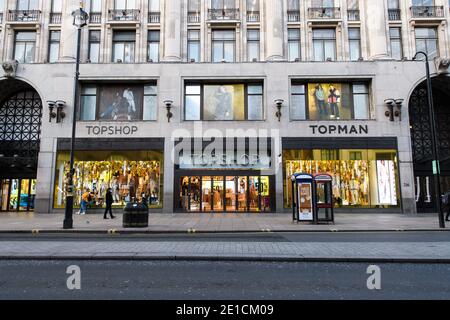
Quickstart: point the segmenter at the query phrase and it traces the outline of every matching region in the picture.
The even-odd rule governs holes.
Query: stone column
[[[266,36],[265,38],[266,56],[266,61],[277,61],[284,60],[283,49],[283,28],[284,30],[283,21],[283,8],[282,3],[278,0],[266,0],[265,3]]]
[[[164,39],[164,52],[163,61],[181,61],[181,1],[165,1],[165,10],[164,31],[163,35]]]
[[[387,14],[386,5],[384,0],[380,1],[365,1],[366,7],[367,31],[369,42],[369,59],[374,60],[386,59],[389,58],[388,47],[388,36],[387,32],[386,21],[388,21],[386,14]]]
[[[61,52],[60,61],[65,62],[75,62],[76,56],[77,28],[73,24],[73,19],[72,12],[80,8],[80,0],[69,0],[64,2],[64,5],[62,10],[61,33],[61,41],[60,39]]]

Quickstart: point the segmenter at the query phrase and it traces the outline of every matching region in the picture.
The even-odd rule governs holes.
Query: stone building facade
[[[327,172],[333,176],[332,193],[336,208],[347,212],[412,212],[432,210],[433,191],[425,84],[425,64],[412,59],[417,51],[425,51],[430,57],[438,125],[443,189],[450,185],[447,151],[449,147],[446,102],[448,83],[446,72],[449,43],[449,2],[442,0],[202,0],[94,1],[82,3],[90,18],[82,32],[75,158],[77,202],[86,187],[94,193],[93,207],[102,207],[105,190],[112,187],[116,206],[145,197],[156,212],[289,212],[291,204],[290,176],[297,171],[312,173]],[[0,61],[5,62],[0,73],[0,168],[2,211],[31,210],[41,213],[57,212],[63,209],[74,103],[74,79],[77,32],[71,13],[79,7],[79,1],[32,1],[0,0]]]

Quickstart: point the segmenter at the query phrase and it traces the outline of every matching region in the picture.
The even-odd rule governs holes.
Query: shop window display
[[[150,207],[162,208],[162,152],[133,151],[123,152],[76,152],[74,166],[75,205],[79,207],[82,192],[88,188],[93,196],[91,206],[100,208],[105,206],[105,195],[108,188],[112,188],[113,206],[122,207],[128,202],[147,200]],[[54,204],[55,208],[63,208],[65,203],[65,187],[69,165],[69,153],[59,153],[58,157],[55,184],[55,195]]]
[[[290,177],[295,173],[301,172],[310,174],[327,173],[333,177],[332,190],[335,207],[393,207],[398,206],[399,198],[397,159],[395,150],[330,150],[331,152],[327,150],[283,150],[284,164],[284,204],[286,208],[291,206]]]

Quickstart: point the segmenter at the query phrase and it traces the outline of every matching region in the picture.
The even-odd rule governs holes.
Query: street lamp
[[[65,216],[63,224],[63,229],[73,229],[73,220],[72,216],[73,212],[74,192],[73,180],[74,170],[74,151],[75,145],[76,123],[76,115],[78,103],[78,86],[79,74],[80,52],[81,30],[87,23],[89,16],[83,9],[80,3],[80,8],[72,12],[73,20],[73,24],[77,29],[77,42],[76,65],[74,85],[74,89],[72,125],[72,129],[70,153],[70,165],[68,181],[66,188],[66,197]]]
[[[441,198],[440,175],[440,170],[438,154],[437,138],[435,124],[435,118],[433,102],[432,89],[432,84],[431,80],[428,55],[422,51],[418,51],[413,58],[413,60],[417,60],[417,56],[421,54],[425,56],[426,73],[427,83],[427,93],[429,109],[430,126],[431,130],[432,148],[432,155],[433,159],[432,164],[433,175],[435,176],[434,180],[435,194],[436,192],[435,202],[436,208],[438,212],[439,222],[439,228],[445,228],[445,223],[443,214],[441,206]]]

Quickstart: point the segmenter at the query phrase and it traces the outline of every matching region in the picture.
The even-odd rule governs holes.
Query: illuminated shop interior
[[[295,173],[307,173],[311,174],[328,173],[333,177],[332,189],[334,205],[336,207],[383,208],[398,207],[400,202],[398,178],[398,169],[397,154],[395,150],[363,149],[321,149],[312,149],[310,150],[283,150],[284,208],[290,208],[292,203],[291,176]]]
[[[145,196],[151,208],[162,208],[163,182],[163,156],[161,151],[77,151],[75,155],[74,168],[75,205],[79,207],[82,193],[88,188],[92,195],[91,208],[101,208],[105,206],[105,197],[107,189],[111,188],[113,199],[113,207],[122,207],[128,202],[141,202]],[[55,179],[54,202],[54,208],[65,208],[65,189],[67,176],[69,168],[69,152],[59,152],[57,158],[57,162]]]

